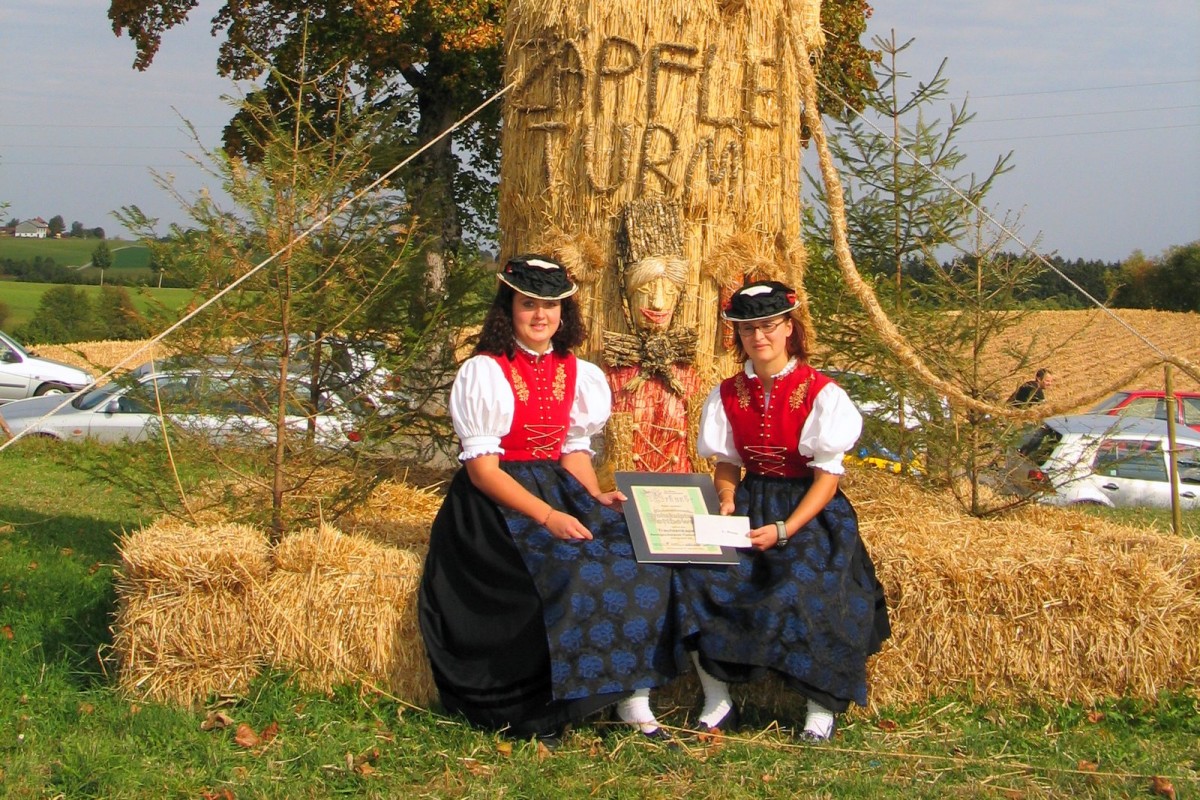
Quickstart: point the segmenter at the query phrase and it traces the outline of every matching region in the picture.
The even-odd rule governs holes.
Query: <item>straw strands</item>
[[[295,670],[299,682],[307,688],[328,691],[338,684],[366,682],[414,704],[427,705],[433,698],[432,679],[418,628],[416,601],[423,559],[412,551],[389,547],[354,536],[344,535],[328,526],[288,536],[274,549],[275,569],[259,598],[261,605],[258,613],[272,631],[271,660],[275,666]]]
[[[1112,525],[1080,512],[1033,506],[999,520],[975,520],[916,486],[883,472],[854,472],[846,490],[858,508],[863,534],[886,589],[892,613],[893,636],[871,665],[872,702],[876,705],[918,703],[946,693],[974,694],[991,702],[1093,702],[1103,697],[1127,696],[1153,700],[1159,692],[1196,685],[1200,678],[1200,555],[1194,541]]]
[[[416,600],[423,556],[324,527],[291,535],[270,550],[264,535],[244,526],[193,527],[162,520],[131,536],[122,545],[122,564],[112,650],[122,688],[136,696],[186,705],[200,703],[212,694],[243,693],[264,664],[295,673],[303,686],[327,691],[339,683],[365,683],[413,704],[426,705],[433,699],[432,679],[418,629]]]
[[[252,597],[269,570],[269,551],[265,536],[243,525],[220,525],[205,529],[192,528],[165,518],[126,537],[118,544],[123,566],[117,584],[118,608],[114,622],[112,652],[118,668],[120,686],[132,695],[186,705],[200,702],[212,692],[243,693],[263,663],[263,629],[252,613]]]
[[[1078,511],[1033,506],[991,521],[965,516],[951,498],[875,469],[849,471],[843,485],[859,511],[862,532],[888,596],[894,635],[869,664],[872,707],[917,704],[947,695],[968,696],[993,704],[1091,702],[1112,696],[1154,700],[1160,692],[1200,685],[1200,554],[1193,540],[1111,524]],[[410,531],[403,549],[325,528],[288,537],[269,554],[270,566],[264,576],[265,539],[240,526],[204,530],[161,521],[125,540],[114,641],[122,686],[138,695],[191,704],[213,693],[242,692],[264,662],[295,673],[304,685],[326,691],[338,683],[366,683],[419,706],[430,703],[435,695],[418,628],[415,605],[426,534],[441,498],[436,491],[384,481],[363,510],[362,525]],[[803,699],[771,681],[737,689],[747,705],[783,720],[803,719]],[[689,676],[655,695],[660,708],[691,708],[699,694]]]

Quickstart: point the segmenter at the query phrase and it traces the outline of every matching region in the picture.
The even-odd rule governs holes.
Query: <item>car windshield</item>
[[[1036,429],[1026,436],[1019,447],[1019,452],[1035,464],[1042,465],[1049,457],[1062,438],[1062,434],[1047,425],[1043,425]]]
[[[1104,413],[1122,403],[1130,396],[1130,392],[1117,392],[1112,395],[1098,404],[1092,409],[1092,413]]]
[[[115,383],[110,383],[80,395],[72,403],[73,407],[80,410],[90,410],[99,406],[117,394],[121,387]]]
[[[6,335],[2,335],[0,338],[0,343],[6,344],[9,347],[15,352],[24,358],[29,358],[30,356],[28,352],[15,340]]]

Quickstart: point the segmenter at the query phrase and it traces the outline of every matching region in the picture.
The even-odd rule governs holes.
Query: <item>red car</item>
[[[1146,390],[1118,391],[1093,408],[1092,413],[1150,418],[1167,421],[1167,406],[1164,391]],[[1176,421],[1200,432],[1200,393],[1192,392],[1175,392],[1176,408]]]

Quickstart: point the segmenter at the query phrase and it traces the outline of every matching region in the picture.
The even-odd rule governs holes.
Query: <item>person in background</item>
[[[739,563],[730,567],[681,567],[687,639],[705,695],[699,721],[701,730],[736,727],[739,714],[728,693],[728,682],[749,682],[772,671],[808,700],[803,738],[820,741],[833,737],[836,715],[852,703],[867,704],[866,661],[891,633],[884,592],[860,535],[855,510],[839,487],[844,452],[852,448],[862,429],[861,415],[843,389],[808,365],[806,344],[795,292],[777,281],[757,281],[745,285],[733,294],[722,316],[734,324],[743,368],[712,390],[701,411],[698,454],[715,460],[714,480],[722,515],[748,515],[752,548],[739,549]]]
[[[519,737],[557,738],[566,726],[616,702],[618,716],[652,738],[666,737],[649,707],[649,689],[673,678],[686,658],[668,621],[673,581],[669,568],[637,563],[621,509],[623,494],[601,491],[591,462],[590,438],[601,430],[610,412],[611,398],[602,370],[570,353],[587,334],[574,295],[577,287],[560,264],[546,257],[531,255],[510,259],[499,275],[500,282],[473,356],[462,364],[451,389],[449,407],[463,462],[434,521],[419,592],[420,627],[443,707],[477,725]]]
[[[1007,399],[1007,404],[1016,407],[1022,407],[1045,402],[1045,392],[1052,385],[1053,376],[1047,368],[1038,369],[1033,380],[1022,383]]]

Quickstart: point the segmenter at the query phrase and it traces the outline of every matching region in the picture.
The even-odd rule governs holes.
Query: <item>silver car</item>
[[[78,391],[93,382],[93,376],[84,370],[52,360],[35,357],[27,351],[12,337],[0,330],[0,404],[32,397],[61,394]]]
[[[1037,493],[1039,501],[1055,505],[1093,504],[1114,507],[1136,506],[1171,508],[1168,425],[1160,420],[1092,414],[1051,417],[1022,440],[1014,466],[1009,471],[1010,488]],[[1180,501],[1182,509],[1200,509],[1200,435],[1180,424],[1176,438]]]
[[[258,445],[273,439],[273,411],[276,390],[268,378],[231,372],[213,366],[156,370],[152,365],[143,365],[123,380],[69,396],[46,396],[19,401],[0,407],[0,415],[14,435],[39,436],[71,441],[90,439],[102,442],[141,441],[160,432],[160,424],[156,409],[161,405],[165,419],[182,430],[220,442]],[[287,402],[286,424],[290,430],[302,435],[312,420],[317,444],[337,449],[361,442],[360,416],[333,394],[321,395],[314,410],[308,389],[299,379],[293,383]]]

